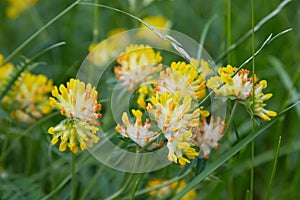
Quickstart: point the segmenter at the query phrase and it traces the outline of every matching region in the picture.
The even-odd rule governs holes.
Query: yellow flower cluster
[[[122,120],[125,126],[121,126],[118,124],[115,129],[118,132],[124,137],[129,138],[141,147],[145,147],[147,144],[151,144],[159,135],[158,133],[153,131],[149,130],[151,126],[149,119],[146,119],[145,123],[142,122],[142,112],[138,110],[132,110],[133,115],[135,116],[136,120],[134,124],[130,123],[128,116],[126,112],[123,113]],[[155,143],[153,143],[152,147],[155,147]]]
[[[53,97],[50,97],[50,105],[54,108],[58,108],[61,114],[66,116],[67,118],[54,127],[50,127],[48,130],[49,133],[55,135],[50,143],[55,144],[60,141],[61,143],[59,149],[61,151],[65,151],[67,147],[75,154],[78,150],[77,140],[80,144],[80,148],[84,150],[88,147],[92,147],[93,143],[97,143],[99,139],[96,133],[98,129],[95,125],[99,124],[98,118],[100,118],[101,114],[97,112],[101,110],[101,104],[97,102],[98,94],[95,88],[92,87],[91,84],[86,84],[77,79],[71,78],[69,82],[66,83],[66,88],[62,83],[57,89],[56,85],[52,91]]]
[[[272,94],[263,94],[261,91],[267,87],[267,83],[264,79],[258,83],[258,79],[255,74],[254,79],[249,76],[250,71],[243,69],[237,72],[237,68],[228,65],[225,67],[219,68],[218,72],[218,76],[211,77],[207,82],[207,87],[212,89],[216,95],[220,95],[232,99],[236,99],[240,102],[246,105],[252,114],[258,116],[267,121],[270,121],[272,116],[273,117],[277,115],[276,112],[264,109],[266,105],[263,101],[270,99],[272,96]],[[254,103],[252,97],[253,85],[254,80]]]
[[[18,17],[21,13],[25,11],[29,8],[34,5],[39,1],[37,0],[8,0],[9,5],[6,10],[6,13],[9,18],[14,19]]]
[[[162,59],[159,53],[155,53],[148,45],[148,54],[143,45],[130,46],[126,49],[128,53],[123,54],[118,58],[118,62],[122,65],[115,68],[115,73],[119,80],[123,80],[123,84],[131,89],[135,86],[138,86],[137,91],[138,95],[137,100],[137,106],[150,114],[151,119],[146,119],[144,125],[142,122],[142,112],[134,110],[136,121],[134,124],[130,123],[127,115],[125,112],[122,119],[124,126],[116,125],[116,131],[120,133],[123,137],[129,138],[143,148],[148,141],[155,143],[158,133],[150,131],[150,120],[154,120],[166,141],[169,152],[167,157],[171,161],[179,164],[183,166],[199,155],[203,157],[207,158],[211,148],[219,147],[218,142],[221,138],[224,128],[224,123],[219,120],[216,123],[208,124],[205,119],[210,115],[209,112],[198,106],[198,101],[204,98],[206,94],[206,82],[204,77],[209,75],[210,71],[208,63],[203,60],[200,61],[200,65],[198,68],[198,62],[194,58],[191,63],[179,62],[172,62],[170,66],[158,74],[161,66],[155,67]],[[136,66],[141,66],[145,68],[148,66],[151,68],[144,71],[138,70]],[[140,83],[146,80],[151,80],[151,84],[145,85]],[[204,153],[199,154],[197,147]],[[135,50],[138,47],[143,47],[142,49]],[[153,76],[154,72],[158,75]],[[136,70],[131,72],[132,68]],[[197,142],[194,138],[198,138]],[[198,130],[200,126],[202,129]]]
[[[184,93],[184,95],[188,95],[193,97],[197,99],[202,99],[206,94],[206,87],[204,78],[202,74],[198,74],[197,69],[197,68],[190,64],[186,64],[185,62],[172,62],[170,68],[169,66],[166,70],[161,72],[156,84],[155,91],[156,92],[160,94],[166,91],[172,93],[176,93],[174,92],[180,91]]]
[[[146,45],[140,45],[131,45],[127,47],[125,52],[120,55],[117,60],[120,66],[116,66],[114,70],[116,76],[118,80],[122,81],[123,86],[131,90],[143,81],[149,80],[152,74],[159,72],[162,68],[162,66],[158,64],[162,61],[162,57],[159,52],[157,54],[150,46]]]
[[[40,74],[36,75],[29,72],[23,72],[20,76],[15,82],[12,88],[4,98],[3,102],[10,113],[12,117],[22,122],[29,123],[35,122],[36,119],[42,117],[42,116],[51,112],[51,107],[48,101],[48,93],[53,89],[52,80],[48,79],[45,75]],[[0,55],[0,92],[3,92],[4,88],[6,87],[9,80],[10,76],[12,76],[16,69],[12,63],[9,63],[2,65],[1,64],[3,61],[3,57],[4,56]]]
[[[175,195],[185,188],[186,186],[186,182],[183,180],[179,181],[177,181],[171,184],[156,190],[153,190],[149,192],[149,195],[155,197],[155,199],[169,199],[174,195]],[[195,189],[192,189],[179,199],[181,200],[195,200],[197,194]],[[155,179],[154,180],[150,180],[147,185],[147,188],[149,188],[157,186],[166,182],[167,182],[167,180],[163,180]]]

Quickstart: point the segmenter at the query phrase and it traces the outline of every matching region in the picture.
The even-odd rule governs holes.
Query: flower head
[[[259,116],[260,117],[266,121],[270,121],[272,119],[269,117],[274,117],[278,114],[276,112],[269,110],[264,109],[264,108],[266,105],[264,102],[264,101],[269,99],[273,96],[272,95],[271,93],[265,94],[261,91],[267,87],[267,81],[263,80],[256,85],[255,84],[254,91],[255,95],[254,96],[254,106],[253,103],[253,99],[251,98],[248,99],[247,104],[248,109],[255,115]]]
[[[181,92],[176,92],[175,94],[171,94],[167,92],[163,92],[162,94],[154,96],[149,100],[152,102],[148,104],[147,108],[148,112],[152,115],[157,123],[159,128],[163,131],[167,138],[170,136],[183,132],[187,130],[191,127],[195,127],[199,125],[198,117],[200,116],[200,108],[193,109],[192,104],[192,98],[189,96],[183,96]]]
[[[193,159],[199,154],[192,148],[193,144],[191,142],[192,134],[189,130],[200,125],[200,121],[198,119],[201,114],[201,109],[199,108],[194,109],[192,106],[192,98],[189,96],[183,96],[181,92],[177,92],[176,94],[169,94],[168,92],[164,92],[160,95],[156,95],[151,98],[151,103],[148,104],[147,109],[149,113],[153,116],[158,126],[162,131],[164,133],[164,137],[168,140],[167,146],[169,150],[168,159],[173,162],[183,165],[190,162],[189,160]]]
[[[118,132],[124,137],[129,138],[141,147],[145,147],[145,146],[153,141],[159,136],[158,132],[154,132],[149,130],[151,126],[149,119],[146,119],[145,123],[142,122],[142,112],[138,110],[132,110],[133,115],[137,118],[134,124],[130,123],[128,117],[127,113],[123,112],[122,120],[124,124],[124,126],[117,125],[115,129]]]
[[[99,137],[95,134],[98,130],[98,128],[92,125],[85,121],[83,121],[77,118],[67,118],[54,127],[50,127],[48,130],[48,133],[54,135],[51,141],[53,145],[57,143],[58,142],[60,142],[59,149],[61,152],[66,151],[67,147],[74,153],[77,153],[78,149],[78,142],[81,149],[81,150],[85,150],[87,148],[91,148],[93,145],[93,143],[97,143],[99,141]]]
[[[199,148],[203,153],[203,157],[207,159],[212,148],[217,148],[221,145],[217,142],[222,138],[222,136],[225,126],[223,120],[222,123],[219,117],[215,122],[213,117],[211,117],[209,125],[206,121],[206,118],[203,117],[201,126],[192,129],[194,134],[193,137],[193,143],[199,147]]]
[[[9,18],[13,19],[17,18],[20,14],[26,10],[31,6],[36,4],[39,1],[37,0],[8,0],[9,5],[7,9],[6,8],[6,13]]]
[[[149,192],[149,195],[154,196],[155,196],[156,199],[165,199],[169,197],[170,199],[170,195],[174,195],[178,193],[186,187],[186,182],[183,180],[174,182],[171,184],[156,190],[153,190]],[[182,196],[180,200],[194,200],[196,197],[196,190],[194,189],[192,189],[183,196]],[[148,188],[157,186],[166,182],[167,182],[167,180],[163,180],[155,179],[154,180],[150,180],[147,185]]]
[[[52,95],[56,98],[50,97],[50,104],[52,107],[60,109],[61,114],[66,116],[70,118],[78,118],[84,121],[87,121],[93,124],[99,124],[98,120],[101,116],[101,114],[97,112],[101,110],[101,104],[97,102],[98,93],[94,87],[92,88],[91,84],[84,85],[86,84],[80,80],[71,78],[69,82],[67,82],[66,87],[62,84],[57,89],[56,85],[52,91]]]
[[[52,80],[49,80],[46,76],[41,74],[37,75],[32,74],[29,72],[24,72],[15,83],[12,91],[7,96],[4,101],[7,102],[12,101],[8,99],[12,99],[14,106],[18,106],[17,110],[12,111],[12,116],[22,121],[27,122],[34,122],[34,119],[42,117],[42,116],[51,112],[51,107],[48,100],[48,93],[53,89]]]
[[[117,79],[123,81],[123,86],[131,90],[141,82],[149,79],[152,74],[161,70],[161,65],[157,65],[163,60],[159,52],[157,54],[150,46],[138,45],[131,45],[126,48],[126,52],[122,53],[117,60],[120,65],[115,67],[114,69]]]
[[[199,63],[195,58],[192,58],[190,62],[192,66],[195,66],[193,67],[198,68],[198,73],[201,74],[204,79],[212,73],[212,71],[210,67],[209,66],[208,62],[203,59],[200,60],[200,66]]]
[[[204,97],[206,93],[206,88],[205,81],[201,74],[198,74],[197,70],[194,66],[190,64],[186,64],[185,62],[172,62],[171,67],[166,69],[166,70],[161,72],[156,84],[155,91],[156,92],[160,94],[166,91],[169,92],[174,93],[180,91],[185,95],[188,95],[198,99]]]
[[[15,69],[14,65],[11,63],[2,64],[2,63],[4,59],[3,55],[1,53],[0,56],[0,91],[1,93],[4,89],[4,88],[8,82],[9,80],[9,78],[12,74]]]
[[[242,69],[233,76],[237,69],[229,65],[225,67],[219,68],[218,72],[219,76],[215,76],[210,78],[207,83],[207,87],[213,89],[216,95],[220,95],[234,99],[246,100],[251,94],[253,82],[252,81],[252,77],[248,77],[250,71]],[[256,82],[257,80],[258,79],[254,80]]]

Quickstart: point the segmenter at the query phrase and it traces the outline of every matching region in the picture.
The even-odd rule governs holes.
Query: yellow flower
[[[198,61],[194,58],[192,58],[190,62],[192,66],[195,66],[193,67],[198,68],[198,73],[202,75],[204,79],[209,75],[213,72],[212,71],[210,67],[209,66],[208,62],[203,59],[200,60],[200,67]]]
[[[8,84],[9,78],[12,74],[15,69],[14,65],[11,63],[2,64],[2,63],[4,59],[3,55],[1,53],[0,55],[0,92],[2,92],[5,88],[6,84]]]
[[[265,94],[261,91],[267,87],[267,81],[263,80],[256,85],[255,84],[254,91],[255,92],[254,99],[254,107],[253,104],[253,99],[251,98],[248,99],[247,104],[248,109],[250,109],[253,114],[258,116],[265,120],[265,121],[269,121],[272,119],[269,117],[274,117],[278,114],[276,112],[269,110],[264,109],[264,107],[267,105],[263,102],[266,100],[270,99],[272,96],[272,94],[271,93]]]
[[[186,64],[185,62],[172,62],[171,67],[166,69],[166,70],[161,72],[154,91],[160,94],[166,91],[170,93],[174,93],[178,91],[182,91],[183,95],[188,95],[193,97],[197,99],[205,97],[206,93],[206,88],[205,81],[202,75],[197,73],[197,68],[190,64]]]
[[[97,143],[99,141],[99,137],[95,134],[98,130],[98,128],[92,125],[85,121],[83,121],[77,118],[67,118],[54,127],[50,127],[48,130],[48,133],[54,135],[51,141],[53,145],[57,143],[58,142],[60,142],[59,149],[61,152],[66,151],[67,147],[74,153],[77,153],[78,149],[78,142],[81,149],[81,150],[85,150],[92,147],[93,143]]]
[[[193,145],[190,141],[192,137],[192,134],[189,130],[194,127],[198,127],[200,125],[200,121],[198,119],[201,114],[201,108],[192,108],[192,98],[189,96],[183,96],[181,92],[178,92],[174,94],[170,94],[164,91],[161,95],[157,95],[152,97],[147,107],[148,112],[153,116],[158,126],[162,131],[164,133],[164,137],[168,140],[167,146],[169,150],[168,159],[173,162],[183,165],[190,162],[189,159],[193,159],[199,154],[191,149]]]
[[[152,88],[149,86],[143,85],[145,86],[141,86],[138,90],[138,94],[139,94],[137,101],[138,106],[141,108],[145,109],[146,107],[146,99],[150,94],[151,96],[152,91],[151,93]]]
[[[143,19],[145,21],[151,25],[151,26],[159,28],[163,28],[167,29],[171,27],[171,22],[162,16],[158,15],[159,16],[149,16]],[[141,28],[145,28],[147,27],[143,24],[141,24]]]
[[[199,122],[198,118],[200,115],[200,109],[198,108],[194,109],[192,106],[192,98],[189,96],[183,96],[181,92],[178,92],[174,94],[169,94],[168,92],[164,92],[160,95],[158,94],[150,99],[151,103],[149,103],[147,107],[147,111],[153,116],[155,121],[158,123],[158,127],[163,130],[163,131],[167,137],[180,132],[185,131],[192,127],[198,126],[200,122]]]
[[[212,148],[217,148],[221,146],[218,142],[222,137],[225,126],[224,122],[219,118],[218,117],[215,123],[213,117],[211,117],[209,125],[206,121],[206,119],[207,118],[203,117],[201,126],[197,127],[192,130],[194,134],[193,137],[193,144],[194,144],[199,147],[199,149],[203,152],[202,156],[207,159],[209,155]]]
[[[20,14],[28,9],[32,6],[36,4],[39,1],[37,0],[8,0],[9,5],[6,10],[6,13],[9,18],[13,19],[17,18]]]
[[[122,120],[124,124],[124,126],[117,125],[115,129],[118,132],[125,138],[129,138],[141,147],[144,147],[149,143],[155,140],[159,135],[157,132],[150,131],[149,129],[151,126],[149,119],[146,119],[145,123],[142,122],[142,112],[138,110],[132,110],[132,112],[136,119],[135,123],[133,124],[129,122],[128,116],[126,112],[123,113]]]
[[[162,69],[162,65],[157,65],[163,60],[159,52],[155,53],[155,52],[150,46],[146,45],[147,46],[141,45],[131,45],[126,48],[126,52],[122,53],[118,58],[117,61],[120,65],[115,67],[114,71],[117,79],[123,82],[123,86],[131,90],[141,82],[144,81],[149,80],[154,73],[159,71]]]
[[[159,189],[150,191],[149,194],[151,196],[155,196],[155,199],[163,199],[170,198],[174,195],[178,193],[186,187],[186,182],[183,180],[179,181],[177,181],[169,185],[163,187]],[[195,200],[197,194],[195,189],[192,189],[179,199],[181,200]],[[168,181],[166,180],[152,179],[154,180],[150,180],[147,185],[147,188],[158,186]]]
[[[232,77],[232,75],[236,72],[237,68],[233,68],[232,66],[228,65],[225,67],[219,68],[218,72],[219,76],[215,76],[210,78],[207,82],[207,87],[213,89],[213,90],[216,94],[217,95],[221,95],[225,97],[228,97],[232,99],[246,100],[251,94],[253,84],[252,82],[252,78],[248,76],[250,71],[242,69],[236,74]],[[257,81],[255,77],[255,82]]]
[[[147,41],[147,43],[152,44],[154,44],[167,48],[171,47],[169,42],[162,39],[151,30],[142,23],[141,24],[141,29],[138,30],[137,35],[138,38]],[[159,30],[159,32],[160,32],[166,35],[169,33],[169,29],[170,29],[172,25],[171,21],[168,20],[162,16],[150,16],[143,19],[145,22]]]
[[[48,100],[48,94],[53,88],[52,81],[45,76],[41,74],[37,75],[32,74],[29,72],[24,72],[15,83],[12,89],[4,99],[4,103],[8,104],[13,109],[11,112],[12,117],[17,119],[23,122],[30,123],[34,122],[36,118],[39,118],[46,114],[51,113],[51,107]]]
[[[92,88],[91,84],[84,85],[86,84],[80,80],[71,78],[69,82],[67,82],[67,88],[62,83],[59,87],[59,89],[55,86],[52,91],[52,95],[56,98],[50,97],[50,104],[52,107],[60,109],[61,114],[66,116],[70,118],[77,118],[91,123],[96,125],[99,124],[98,120],[101,116],[101,114],[96,112],[101,111],[101,104],[97,102],[98,93],[94,87]]]

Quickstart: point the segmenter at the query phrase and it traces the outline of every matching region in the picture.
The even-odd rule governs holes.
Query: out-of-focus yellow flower
[[[52,107],[60,109],[61,114],[66,116],[70,118],[77,118],[91,123],[96,125],[99,124],[98,120],[101,116],[101,114],[97,112],[101,110],[101,104],[97,102],[98,93],[94,87],[92,88],[91,84],[84,85],[86,84],[80,80],[71,78],[69,82],[67,82],[66,87],[62,84],[59,86],[59,90],[56,85],[52,91],[52,95],[56,98],[50,97],[50,104]]]
[[[136,119],[135,123],[133,124],[129,122],[128,116],[126,112],[123,113],[122,120],[124,124],[124,126],[117,125],[115,129],[118,132],[124,137],[129,138],[141,147],[145,147],[148,144],[156,139],[159,135],[157,132],[150,131],[149,129],[151,126],[149,119],[146,119],[145,123],[142,122],[142,112],[138,110],[132,110],[132,112]]]
[[[139,95],[137,99],[137,103],[139,107],[145,109],[146,107],[146,98],[150,96],[152,93],[152,88],[150,86],[144,85],[145,86],[141,86],[138,90],[138,93]]]
[[[143,29],[138,30],[137,35],[137,36],[139,39],[143,39],[149,43],[159,45],[165,47],[169,47],[170,45],[170,43],[162,39],[151,30],[148,28],[147,28],[142,22],[140,27]],[[149,24],[150,25],[160,30],[158,31],[166,35],[167,34],[169,33],[169,29],[171,28],[172,24],[170,20],[168,20],[162,16],[149,16],[143,19],[143,20]]]
[[[115,28],[111,30],[110,30],[107,35],[109,36],[109,37],[120,33],[126,31],[126,29],[124,28]]]
[[[193,97],[197,99],[205,97],[206,93],[206,88],[205,81],[202,75],[197,73],[197,68],[191,65],[184,62],[172,62],[171,67],[166,69],[166,70],[161,72],[156,84],[155,91],[156,92],[160,94],[166,91],[170,93],[174,93],[178,91],[182,91],[183,95],[188,95]]]
[[[265,94],[261,91],[267,87],[267,81],[263,80],[256,85],[255,84],[254,91],[255,92],[254,99],[254,107],[253,104],[253,99],[251,98],[250,97],[247,101],[247,106],[250,111],[255,115],[256,115],[260,117],[266,121],[270,121],[272,119],[269,117],[274,117],[278,114],[276,112],[269,110],[264,109],[264,107],[267,105],[263,102],[266,100],[270,99],[272,96],[272,94],[271,93]]]
[[[98,43],[93,43],[88,47],[89,53],[88,57],[87,59],[95,65],[99,67],[105,67],[110,64],[110,62],[114,60],[122,50],[121,48],[129,42],[129,38],[127,34],[125,33],[121,34],[116,37],[113,37],[117,34],[126,31],[126,29],[122,28],[118,28],[111,30],[108,34],[108,38]]]
[[[118,48],[117,44],[113,42],[109,42],[108,40],[105,40],[97,44],[91,44],[88,49],[90,53],[89,54],[87,58],[89,62],[93,63],[95,66],[104,67],[106,66],[117,56]]]
[[[150,24],[151,26],[159,28],[163,28],[167,29],[171,27],[172,23],[168,20],[162,16],[160,15],[156,16],[149,16],[144,18],[143,20]],[[141,28],[145,28],[147,27],[143,24],[141,24]]]
[[[177,181],[171,184],[156,190],[153,190],[149,192],[149,195],[154,196],[155,196],[155,199],[163,199],[170,198],[174,195],[178,193],[186,187],[186,182],[183,180],[179,181]],[[182,200],[195,200],[197,194],[195,189],[192,189],[179,199]],[[147,188],[149,188],[157,186],[166,182],[167,182],[167,180],[163,180],[155,179],[154,180],[150,180],[147,185]]]
[[[211,117],[209,124],[207,122],[205,117],[203,117],[201,126],[197,127],[192,130],[194,134],[193,137],[193,143],[199,147],[199,148],[203,153],[203,157],[207,159],[209,155],[212,148],[216,148],[220,147],[220,143],[217,142],[222,138],[222,136],[225,126],[224,122],[219,118],[218,117],[215,123],[213,117]]]
[[[36,4],[39,1],[37,0],[8,0],[9,5],[6,10],[6,13],[9,18],[13,19],[17,18],[20,14],[28,9],[32,6]]]
[[[30,123],[35,122],[36,118],[39,118],[51,111],[51,107],[48,101],[48,94],[53,88],[52,81],[45,76],[41,74],[35,75],[29,72],[24,72],[15,82],[11,89],[8,93],[3,99],[3,104],[5,104],[6,109],[10,112],[11,116],[21,122]],[[11,63],[7,63],[2,65],[4,58],[0,53],[0,92],[2,92],[6,87],[10,77],[13,73],[15,69],[14,65]]]
[[[123,86],[131,90],[141,82],[151,79],[151,75],[152,75],[156,72],[160,71],[162,68],[162,66],[158,64],[162,61],[162,57],[159,52],[155,53],[155,52],[150,46],[146,45],[147,46],[141,45],[131,45],[127,47],[125,52],[118,57],[117,61],[120,65],[115,67],[114,70],[116,76],[118,80],[122,81]]]
[[[27,123],[34,122],[35,118],[39,118],[46,114],[51,113],[51,107],[48,100],[48,93],[53,89],[52,80],[48,79],[46,76],[41,74],[37,75],[32,74],[29,72],[24,72],[15,83],[12,90],[4,99],[4,102],[13,105],[10,107],[15,107],[15,110],[11,111],[12,117],[16,118],[20,121],[27,122]],[[14,106],[18,106],[17,108]]]
[[[202,75],[204,79],[209,75],[213,72],[212,71],[210,67],[209,68],[209,63],[203,59],[200,60],[200,66],[198,62],[195,58],[192,58],[190,62],[190,64],[196,68],[197,68],[198,72],[198,73]]]
[[[9,78],[12,74],[15,68],[13,64],[11,63],[2,64],[2,63],[4,59],[4,58],[2,54],[0,54],[0,91],[1,93],[4,89],[4,88],[8,82]]]
[[[59,149],[61,152],[66,151],[67,147],[74,153],[77,153],[78,149],[78,143],[81,145],[79,145],[82,151],[92,147],[93,143],[97,143],[99,141],[99,137],[95,134],[98,130],[99,129],[95,126],[91,125],[87,122],[81,120],[77,118],[67,118],[54,127],[50,127],[48,130],[48,133],[54,135],[51,141],[53,145],[57,143],[58,142],[60,142]]]

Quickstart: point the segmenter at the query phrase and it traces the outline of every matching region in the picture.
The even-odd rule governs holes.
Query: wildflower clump
[[[162,57],[159,52],[156,53],[149,45],[131,45],[127,47],[125,52],[120,55],[117,59],[119,65],[114,68],[115,74],[118,80],[122,81],[122,85],[130,90],[131,90],[143,81],[149,80],[154,73],[159,72],[162,68],[162,66],[158,64],[162,61]]]
[[[220,96],[243,103],[252,113],[268,121],[271,116],[276,116],[276,112],[266,110],[264,101],[270,99],[273,94],[265,94],[261,91],[266,88],[267,84],[265,80],[258,82],[257,76],[250,76],[249,70],[243,69],[238,69],[229,65],[218,69],[218,75],[212,77],[212,71],[208,62],[202,59],[198,61],[192,57],[189,63],[181,61],[173,62],[168,66],[163,69],[159,64],[162,59],[159,53],[155,53],[150,46],[138,45],[132,45],[126,48],[126,52],[120,55],[117,60],[120,66],[115,67],[115,74],[118,79],[122,81],[123,86],[128,88],[129,90],[136,89],[133,107],[137,106],[140,110],[131,110],[136,119],[135,122],[130,122],[127,113],[123,113],[122,120],[123,124],[117,124],[115,129],[122,137],[130,139],[141,147],[145,147],[152,143],[160,143],[168,148],[168,160],[183,166],[190,162],[197,157],[208,159],[211,150],[221,146],[220,141],[222,138],[226,126],[223,120],[218,116],[211,115],[200,102],[204,101],[208,94],[207,90],[212,89],[216,96]],[[144,84],[140,83],[147,80],[152,80]],[[147,116],[142,114],[147,112]]]
[[[26,71],[21,74],[13,84],[8,92],[3,99],[3,104],[5,108],[10,114],[11,117],[21,122],[28,123],[32,123],[43,116],[51,112],[51,107],[48,101],[48,95],[53,88],[52,80],[47,78],[45,75],[41,74],[36,75],[30,72]],[[9,82],[12,78],[16,72],[16,67],[11,63],[2,64],[4,58],[0,53],[0,92],[4,92],[4,89],[9,86]]]
[[[155,197],[155,199],[168,199],[175,195],[185,188],[187,184],[186,183],[184,180],[179,180],[181,181],[176,181],[168,185],[155,190],[151,190],[149,193],[149,195]],[[179,199],[181,200],[195,200],[197,194],[195,189],[191,189],[184,195]],[[154,187],[167,182],[167,180],[154,179],[148,181],[147,188],[149,188]]]
[[[145,147],[147,144],[151,144],[151,142],[155,140],[159,135],[158,132],[156,132],[149,130],[151,126],[149,119],[147,119],[143,124],[142,119],[142,112],[138,110],[132,110],[132,112],[136,119],[135,123],[130,123],[128,116],[126,112],[123,113],[122,120],[124,124],[124,126],[120,126],[120,124],[117,125],[115,129],[118,132],[125,138],[129,138],[141,147]]]
[[[50,97],[50,105],[54,108],[59,109],[61,114],[67,117],[67,118],[54,127],[50,127],[47,132],[54,135],[51,141],[52,144],[55,144],[60,141],[61,143],[59,149],[61,151],[65,151],[67,147],[75,154],[78,150],[78,142],[81,150],[85,150],[88,147],[92,147],[93,143],[97,143],[99,139],[96,133],[98,131],[98,127],[94,126],[99,124],[98,120],[101,116],[101,114],[97,112],[101,110],[101,104],[97,102],[98,94],[95,88],[90,85],[92,84],[86,84],[77,79],[71,78],[69,82],[66,83],[66,87],[62,84],[58,87],[55,86],[52,92],[52,97]]]
[[[269,121],[272,119],[269,117],[273,117],[277,115],[277,113],[273,111],[264,109],[265,105],[264,101],[269,99],[272,97],[272,93],[266,94],[261,91],[267,87],[267,81],[263,80],[259,82],[257,76],[249,77],[249,71],[244,69],[237,71],[237,68],[231,66],[230,64],[225,67],[219,68],[218,72],[218,76],[211,77],[207,82],[207,87],[213,90],[216,95],[225,97],[229,98],[233,100],[237,100],[242,103],[246,105],[249,111],[254,115],[258,116],[267,121]],[[254,99],[253,96],[253,90],[254,92]]]

